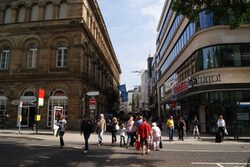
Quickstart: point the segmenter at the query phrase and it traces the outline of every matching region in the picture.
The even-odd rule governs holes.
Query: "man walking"
[[[169,135],[169,140],[170,142],[173,141],[174,126],[174,122],[172,114],[168,120],[167,119],[166,125],[168,129]]]
[[[88,142],[91,132],[92,134],[93,128],[93,124],[91,120],[87,119],[87,117],[88,116],[84,115],[81,122],[80,131],[80,135],[84,134],[82,135],[84,135],[85,145],[84,154],[86,154],[87,153],[89,148],[88,146]]]

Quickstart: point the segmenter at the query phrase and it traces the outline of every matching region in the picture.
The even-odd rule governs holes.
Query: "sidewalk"
[[[228,145],[233,144],[249,144],[250,146],[250,140],[249,138],[244,140],[234,140],[233,137],[227,136],[225,136],[224,142],[220,143],[215,143],[215,137],[213,136],[205,135],[201,135],[201,139],[194,139],[194,137],[190,136],[185,137],[183,141],[178,141],[178,138],[176,133],[173,142],[169,142],[168,139],[167,132],[163,130],[163,134],[162,141],[163,139],[163,144],[224,144]],[[18,129],[0,129],[0,138],[3,137],[27,138],[42,140],[58,141],[58,137],[54,136],[52,130],[46,129],[42,129],[38,131],[38,134],[36,134],[36,131],[33,131],[29,129],[23,129],[25,128],[21,129],[21,133],[19,135]],[[64,138],[67,141],[75,143],[76,142],[82,142],[83,140],[83,136],[81,136],[79,131],[66,131]],[[104,143],[110,144],[111,142],[111,133],[107,132],[108,133],[104,133],[103,139]],[[98,137],[96,133],[92,133],[90,139],[90,143],[97,143],[98,141]],[[117,138],[119,142],[119,137],[117,134]]]

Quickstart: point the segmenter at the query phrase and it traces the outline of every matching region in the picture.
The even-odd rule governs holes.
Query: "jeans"
[[[127,136],[127,146],[134,144],[133,143],[133,139],[134,133],[129,133],[128,131]]]
[[[125,145],[126,145],[125,140],[125,136],[120,136],[120,146]]]
[[[65,132],[64,131],[60,131],[59,134],[60,142],[60,146],[63,147],[64,146],[64,142],[63,137]]]
[[[90,135],[90,133],[84,133],[85,147],[86,152],[88,149],[88,142]]]
[[[117,141],[116,132],[117,131],[112,131],[112,144],[116,142]]]
[[[173,141],[173,137],[174,129],[173,127],[169,127],[168,129],[169,135],[169,141]]]
[[[99,144],[102,144],[103,140],[103,129],[99,128],[98,129],[98,140]]]

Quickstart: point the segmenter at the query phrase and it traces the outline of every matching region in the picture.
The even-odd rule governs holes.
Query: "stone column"
[[[16,23],[17,21],[17,7],[13,7],[12,10],[12,19],[11,23]]]
[[[54,6],[54,13],[53,17],[54,19],[58,19],[59,17],[59,5],[57,4],[55,5]]]
[[[39,20],[44,20],[44,17],[45,13],[44,15],[45,9],[45,7],[41,5],[40,7],[39,5]]]
[[[25,18],[24,22],[30,22],[31,20],[31,7],[26,7]]]

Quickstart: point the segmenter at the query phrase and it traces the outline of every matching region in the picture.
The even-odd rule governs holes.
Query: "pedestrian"
[[[199,122],[196,115],[195,117],[194,115],[194,120],[193,118],[192,123],[193,135],[195,139],[197,135],[198,139],[200,139],[199,132]]]
[[[67,121],[65,119],[63,115],[60,115],[60,118],[58,122],[57,123],[58,128],[59,126],[58,130],[58,134],[60,139],[60,147],[63,148],[65,144],[64,143],[64,138],[63,140],[64,133],[65,135]]]
[[[91,120],[88,119],[86,115],[84,115],[81,121],[80,131],[80,135],[84,134],[82,135],[84,135],[85,145],[84,154],[86,154],[87,153],[89,149],[88,145],[88,141],[91,134],[93,132],[94,126]]]
[[[143,122],[139,125],[138,129],[138,133],[140,137],[140,144],[142,149],[142,153],[144,156],[145,152],[147,155],[149,151],[149,141],[148,143],[149,138],[151,135],[151,126],[147,122],[145,117],[143,117]]]
[[[222,142],[224,139],[224,134],[226,126],[225,120],[224,120],[222,115],[220,115],[217,121],[218,134],[220,137]]]
[[[118,141],[117,140],[116,134],[117,132],[120,128],[118,124],[117,118],[115,117],[112,118],[111,127],[111,132],[112,136],[111,134],[112,138],[112,144],[114,144]]]
[[[104,118],[104,115],[102,114],[99,115],[99,121],[98,119],[97,125],[98,139],[98,145],[102,145],[103,143],[103,134],[106,130],[106,122]]]
[[[154,147],[154,151],[155,150],[159,151],[159,146],[161,139],[161,130],[160,129],[154,121],[152,124],[152,139]]]
[[[121,123],[119,131],[120,141],[120,147],[123,147],[121,146],[126,145],[125,140],[126,132],[126,128],[125,128],[123,123]]]
[[[172,114],[167,121],[166,124],[168,131],[169,136],[169,140],[170,142],[175,140],[173,140],[174,130],[174,122]]]
[[[134,136],[134,125],[135,127],[134,123],[133,116],[130,116],[129,120],[126,122],[125,127],[126,125],[127,139],[127,147],[131,146],[129,145],[133,146],[134,138],[133,140]]]
[[[180,118],[178,122],[178,126],[179,140],[185,141],[184,140],[184,132],[186,129],[186,124],[184,119],[182,118],[184,117],[180,117]]]

